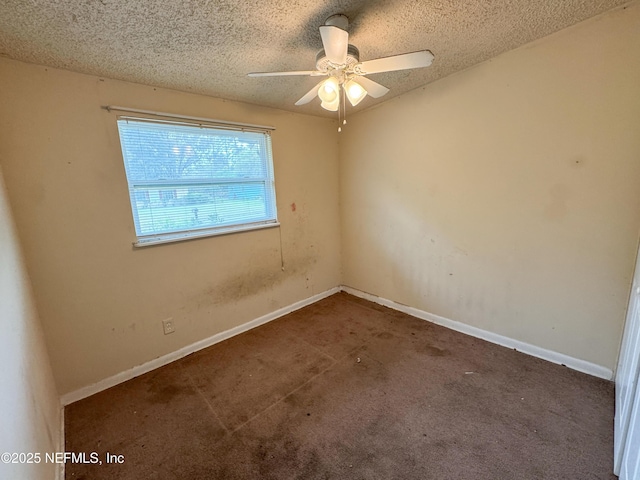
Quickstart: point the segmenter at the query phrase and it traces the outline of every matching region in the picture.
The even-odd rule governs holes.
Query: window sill
[[[280,223],[276,221],[265,223],[248,224],[240,226],[233,226],[200,230],[192,231],[187,231],[148,236],[149,237],[139,237],[137,241],[132,244],[136,248],[140,248],[168,243],[173,243],[214,236],[226,235],[231,234],[250,231],[279,227]]]

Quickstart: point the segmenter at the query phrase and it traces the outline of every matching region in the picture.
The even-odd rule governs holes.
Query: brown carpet
[[[97,452],[104,463],[106,452],[124,455],[124,464],[66,464],[66,479],[161,479],[166,480],[259,479],[616,479],[612,474],[614,384],[443,328],[346,294],[340,293],[258,328],[194,354],[172,364],[66,407],[66,451]]]

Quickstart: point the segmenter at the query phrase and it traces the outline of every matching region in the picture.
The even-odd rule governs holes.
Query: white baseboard
[[[608,380],[613,380],[613,371],[609,368],[530,344],[507,337],[466,324],[436,315],[355,289],[347,286],[342,286],[340,290],[350,294],[413,316],[448,328],[456,331],[531,355],[587,374]]]
[[[205,348],[295,311],[341,291],[408,314],[453,330],[528,354],[590,375],[609,380],[613,380],[613,371],[609,368],[507,337],[405,305],[346,286],[339,286],[295,303],[228,330],[212,336],[100,381],[61,396],[61,404],[65,406],[163,366]],[[62,417],[62,428],[64,428],[64,417]]]
[[[339,292],[341,287],[335,287],[326,291],[277,310],[238,326],[194,343],[175,351],[107,378],[96,383],[62,395],[61,402],[63,407],[133,378],[149,372],[198,351],[271,321]]]

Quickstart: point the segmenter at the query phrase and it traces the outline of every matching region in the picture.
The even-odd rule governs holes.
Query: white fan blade
[[[320,27],[320,32],[325,53],[329,61],[335,64],[340,65],[345,64],[346,62],[348,46],[348,34],[346,31],[334,26],[329,26],[325,25]]]
[[[324,73],[319,71],[286,71],[284,72],[255,72],[246,74],[250,77],[259,77],[282,76],[294,76],[298,75],[313,76],[317,76],[324,75]]]
[[[317,95],[317,93],[322,83],[323,82],[320,82],[315,86],[300,99],[294,105],[298,106],[306,104],[313,100]]]
[[[389,89],[367,78],[362,76],[354,77],[354,81],[361,85],[367,92],[370,96],[374,98],[378,98],[383,96],[389,92]]]
[[[425,67],[430,66],[434,58],[433,54],[427,50],[415,52],[376,59],[368,61],[362,62],[360,66],[361,70],[364,74],[369,74]]]

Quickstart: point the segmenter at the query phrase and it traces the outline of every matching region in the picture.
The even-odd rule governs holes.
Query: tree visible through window
[[[118,125],[134,220],[139,245],[226,232],[277,225],[270,136],[268,131],[247,131],[120,117]]]

